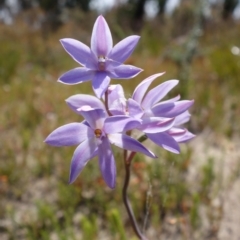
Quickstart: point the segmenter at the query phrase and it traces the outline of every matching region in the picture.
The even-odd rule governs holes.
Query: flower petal
[[[138,75],[139,73],[143,71],[143,70],[134,66],[130,65],[125,65],[123,64],[115,68],[110,68],[106,70],[108,70],[108,74],[111,78],[118,79],[127,79],[132,78]]]
[[[70,70],[59,77],[58,81],[62,83],[72,85],[72,84],[76,84],[88,81],[92,79],[94,75],[95,72],[94,71],[84,67],[81,67]]]
[[[90,138],[92,139],[88,139],[81,143],[76,149],[72,158],[71,163],[70,171],[69,182],[70,184],[74,182],[84,167],[90,159],[96,155],[96,152],[97,146],[94,138]]]
[[[108,56],[108,59],[113,60],[112,62],[112,66],[118,66],[124,62],[132,53],[136,46],[140,38],[140,36],[132,35],[134,36],[130,36],[124,39],[114,46]]]
[[[65,50],[75,61],[88,68],[92,69],[96,69],[97,65],[96,59],[92,54],[91,49],[86,45],[81,42],[74,39],[68,38],[63,38],[65,39],[61,39],[60,41]]]
[[[138,127],[138,129],[146,133],[152,133],[163,132],[169,130],[174,124],[174,118],[168,118],[150,117],[152,118],[145,119],[144,118],[140,127]]]
[[[156,158],[156,155],[149,150],[139,142],[136,140],[124,134],[120,134],[114,133],[116,134],[109,134],[108,136],[110,143],[124,149],[129,150],[133,152],[140,152],[152,158]]]
[[[78,109],[79,113],[83,116],[92,129],[102,129],[103,127],[104,121],[107,116],[107,113],[102,109],[98,109],[90,108],[92,107],[85,105],[87,106],[82,106],[82,107]]]
[[[160,103],[156,105],[152,108],[152,113],[156,116],[165,117],[170,118],[175,117],[181,114],[191,107],[193,105],[194,101],[195,100],[188,101],[190,100],[184,100],[176,102]]]
[[[158,77],[162,76],[165,73],[163,72],[164,73],[155,74],[147,78],[140,83],[135,89],[133,93],[133,94],[132,98],[137,102],[141,104],[143,98],[148,88],[152,82],[153,81]]]
[[[169,131],[168,129],[168,134],[172,135],[173,136],[180,136],[185,134],[187,130],[187,129],[173,127],[173,129],[172,127]]]
[[[106,91],[108,87],[110,82],[110,78],[107,76],[106,72],[97,72],[94,77],[92,81],[92,86],[95,93],[98,98],[101,98]]]
[[[87,105],[93,108],[100,109],[104,109],[102,110],[106,111],[104,104],[97,98],[93,96],[86,94],[77,94],[75,95],[74,95],[65,100],[69,107],[74,111],[79,114],[79,110],[78,109],[85,105]]]
[[[175,140],[175,141],[179,143],[183,143],[188,141],[195,137],[195,135],[190,132],[186,129],[177,128],[173,128],[168,131],[168,132]]]
[[[93,52],[97,57],[102,56],[106,57],[111,50],[113,45],[111,32],[107,23],[103,16],[101,16],[103,15],[99,16],[95,22],[92,33],[91,42],[91,48]]]
[[[114,157],[112,152],[111,147],[107,138],[104,138],[103,137],[102,142],[98,147],[99,164],[102,175],[107,185],[111,188],[115,188],[116,182],[116,169]]]
[[[180,95],[177,95],[176,97],[163,101],[161,101],[161,103],[174,102],[178,101],[179,99],[180,101]]]
[[[119,84],[115,85],[111,85],[109,86],[107,92],[108,90],[108,103],[109,111],[110,111],[112,115],[125,115],[126,113],[126,100],[125,98],[123,89],[121,85]],[[105,97],[104,98],[105,100]]]
[[[113,103],[116,100],[120,98],[125,98],[124,93],[124,91],[121,85],[119,84],[115,84],[117,85],[110,85],[108,88],[108,102],[110,106],[112,102]]]
[[[142,102],[142,107],[146,109],[152,107],[155,103],[159,102],[162,98],[164,98],[171,89],[177,85],[179,81],[177,80],[169,80],[159,85],[148,92],[144,98]]]
[[[127,102],[128,107],[126,108],[128,108],[129,116],[136,118],[140,118],[139,119],[143,116],[144,113],[142,109],[140,104],[134,100],[130,98],[129,98]]]
[[[94,134],[92,130],[87,126],[81,123],[71,123],[62,126],[53,131],[45,140],[46,143],[50,145],[59,147],[62,146],[69,146],[76,145],[88,138],[90,138],[94,136]]]
[[[113,116],[106,118],[106,119],[104,123],[104,131],[106,134],[117,133],[134,129],[140,126],[140,121],[139,121],[127,116]]]
[[[126,115],[126,99],[124,98],[118,98],[120,99],[116,99],[113,103],[110,104],[112,105],[109,105],[109,111],[110,111],[112,115]]]
[[[174,138],[167,133],[166,132],[163,132],[159,133],[148,133],[146,134],[148,138],[156,144],[171,152],[178,154],[180,153],[180,149],[178,144],[174,139]]]
[[[189,121],[191,116],[192,115],[188,112],[190,111],[186,111],[176,117],[175,120],[175,124],[174,124],[175,126],[179,126]]]

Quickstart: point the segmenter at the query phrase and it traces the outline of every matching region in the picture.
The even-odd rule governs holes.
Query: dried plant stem
[[[135,233],[138,237],[141,240],[148,240],[141,232],[136,221],[132,208],[127,195],[127,191],[129,183],[131,172],[131,161],[134,156],[137,153],[133,152],[131,153],[127,159],[127,150],[124,150],[124,154],[123,152],[124,158],[124,163],[126,172],[125,179],[122,191],[123,201],[125,206],[133,228]]]

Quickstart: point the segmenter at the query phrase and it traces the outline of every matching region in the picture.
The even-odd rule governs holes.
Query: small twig
[[[148,218],[149,214],[149,210],[151,205],[152,191],[152,186],[150,182],[150,179],[149,181],[149,187],[147,192],[146,205],[146,212],[144,220],[143,228],[143,232],[145,232],[147,225]]]

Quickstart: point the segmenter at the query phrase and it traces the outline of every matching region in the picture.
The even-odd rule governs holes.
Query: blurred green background
[[[175,155],[155,146],[148,141],[144,143],[160,157],[156,159],[149,159],[140,154],[136,155],[133,164],[129,194],[139,225],[149,239],[191,240],[196,239],[240,239],[240,107],[240,23],[238,16],[240,5],[238,0],[213,1],[203,0],[190,1],[154,0],[98,1],[90,0],[21,0],[17,1],[1,0],[0,5],[0,198],[0,240],[66,240],[93,239],[114,240],[137,239],[135,238],[122,202],[121,191],[125,174],[121,149],[114,148],[117,167],[117,187],[113,191],[107,188],[98,169],[97,159],[93,159],[85,168],[74,184],[68,185],[69,166],[75,147],[57,148],[51,147],[43,143],[47,135],[59,126],[82,119],[68,108],[64,100],[73,94],[82,93],[93,94],[90,83],[68,86],[56,82],[61,74],[78,66],[64,50],[58,40],[67,37],[78,39],[89,46],[93,24],[101,12],[108,22],[115,43],[132,34],[137,34],[141,36],[139,44],[127,62],[145,70],[134,79],[123,81],[112,80],[113,84],[120,83],[124,86],[126,96],[130,96],[139,82],[155,73],[166,71],[165,75],[155,81],[155,85],[169,79],[180,79],[179,85],[167,96],[171,97],[181,93],[182,99],[195,99],[195,104],[191,109],[192,119],[186,126],[198,136],[189,143],[181,146],[181,154]]]

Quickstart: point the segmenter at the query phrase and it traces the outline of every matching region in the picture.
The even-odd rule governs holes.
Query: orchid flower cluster
[[[98,157],[100,170],[106,183],[110,188],[114,188],[116,184],[116,169],[114,156],[111,145],[115,145],[133,153],[140,152],[151,158],[158,157],[141,143],[147,138],[157,145],[171,152],[176,153],[180,153],[179,143],[185,142],[193,138],[194,134],[180,126],[190,120],[190,116],[188,109],[193,105],[193,100],[180,100],[180,95],[168,100],[163,100],[170,90],[178,84],[178,80],[170,80],[163,83],[148,91],[150,84],[164,73],[159,73],[151,76],[141,82],[136,88],[130,98],[125,97],[123,88],[120,84],[114,85],[110,85],[110,79],[129,79],[138,75],[143,70],[134,66],[122,64],[131,55],[139,40],[139,36],[129,36],[121,41],[113,47],[113,43],[111,33],[107,23],[103,16],[99,16],[94,25],[91,40],[91,48],[76,40],[68,38],[60,40],[62,45],[68,54],[78,63],[83,66],[71,70],[63,74],[58,81],[62,83],[71,85],[81,83],[92,80],[92,87],[97,97],[85,94],[79,94],[69,97],[66,101],[69,107],[75,112],[85,119],[81,122],[76,122],[67,124],[56,129],[46,138],[45,142],[50,145],[59,147],[66,146],[78,145],[73,155],[71,162],[69,182],[73,183],[89,160],[96,156]],[[131,136],[133,131],[140,133],[140,138],[136,139]]]

